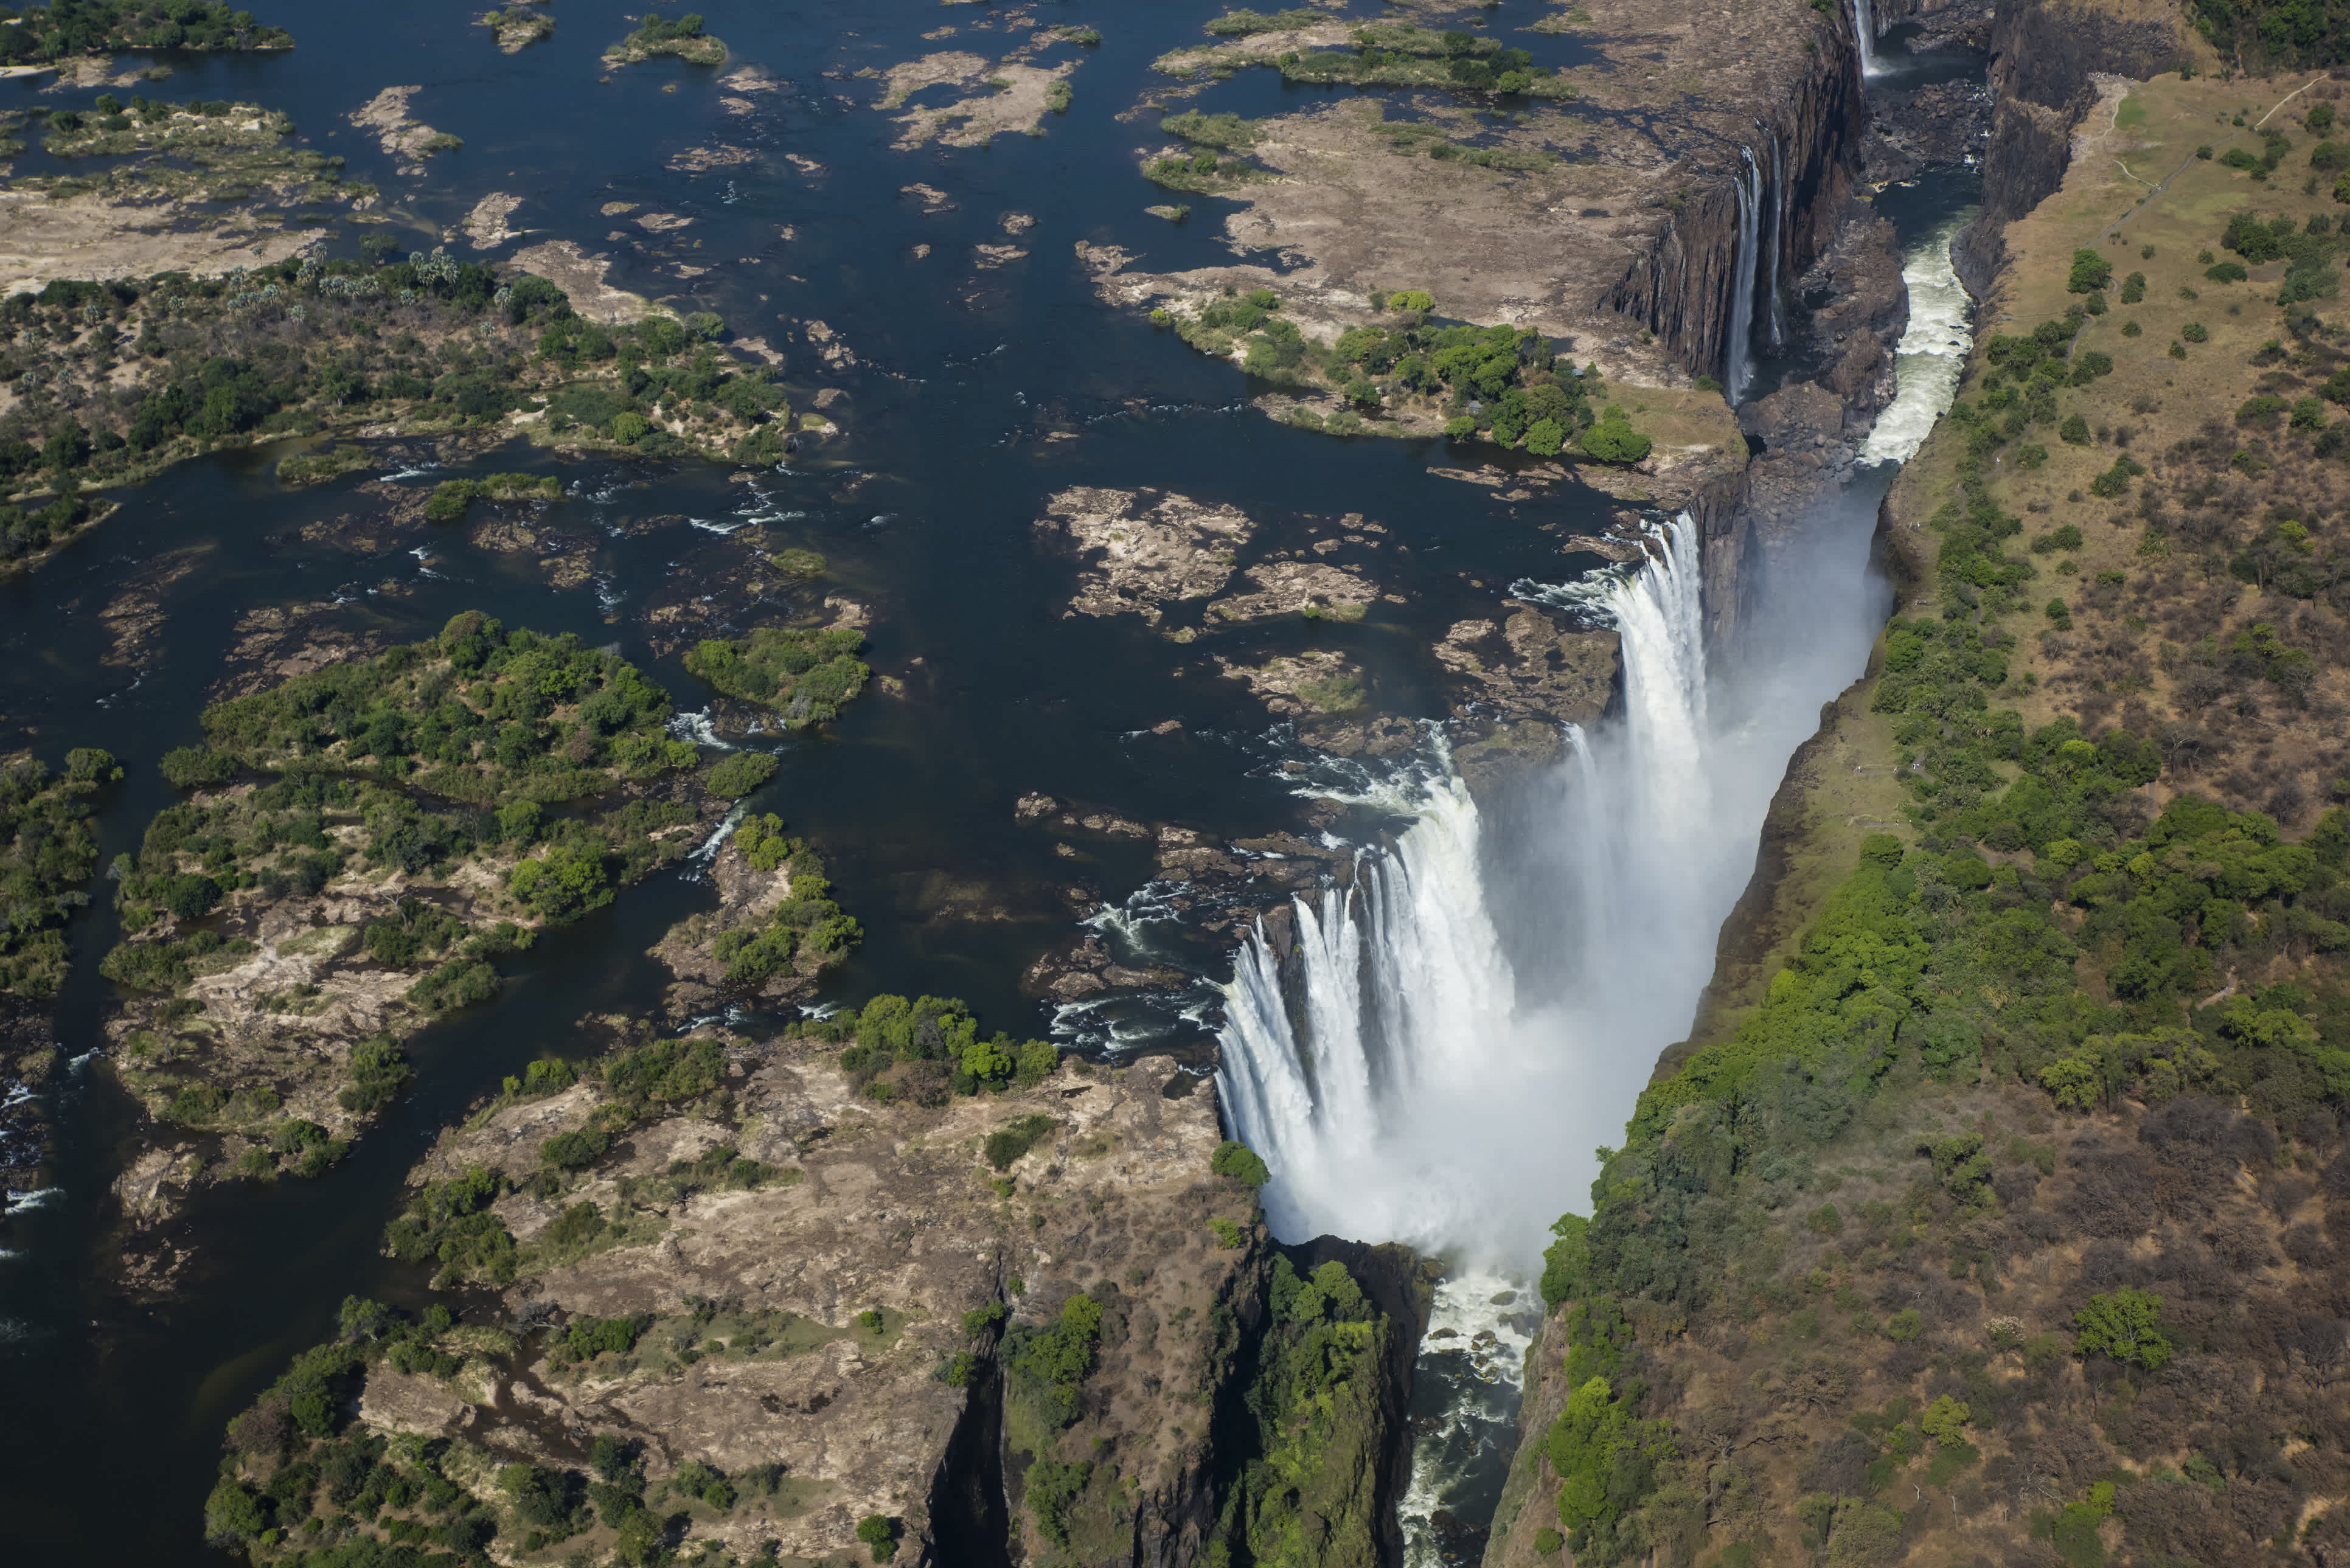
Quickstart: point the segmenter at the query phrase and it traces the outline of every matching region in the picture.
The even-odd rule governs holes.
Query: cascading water
[[[1651,533],[1651,558],[1638,571],[1557,587],[1520,582],[1515,596],[1613,623],[1622,643],[1623,711],[1588,733],[1570,729],[1564,757],[1520,805],[1543,843],[1485,844],[1488,826],[1439,737],[1379,792],[1316,792],[1417,817],[1390,847],[1358,856],[1354,882],[1294,901],[1295,944],[1284,956],[1261,929],[1239,950],[1221,1036],[1220,1089],[1234,1130],[1274,1171],[1263,1196],[1269,1224],[1284,1241],[1320,1234],[1399,1241],[1444,1256],[1460,1284],[1446,1311],[1460,1318],[1473,1308],[1496,1323],[1534,1309],[1521,1303],[1548,1223],[1558,1208],[1578,1203],[1659,1051],[1685,1033],[1714,961],[1715,935],[1750,875],[1761,823],[1787,757],[1810,728],[1818,706],[1864,664],[1882,599],[1866,584],[1871,506],[1825,522],[1816,550],[1793,567],[1809,576],[1809,610],[1790,605],[1787,626],[1759,625],[1718,677],[1708,672],[1698,527],[1686,514]],[[1414,1480],[1400,1511],[1413,1568],[1430,1568],[1447,1555],[1431,1519],[1485,1517],[1506,1448],[1514,1356],[1500,1354],[1496,1338],[1459,1378],[1444,1358],[1469,1345],[1427,1342],[1430,1376],[1446,1388],[1415,1447]],[[1851,607],[1849,617],[1818,613],[1823,604]]]
[[[1766,697],[1787,718],[1718,722],[1704,640],[1698,530],[1686,514],[1655,531],[1654,559],[1597,588],[1518,584],[1518,597],[1565,604],[1616,626],[1623,649],[1624,713],[1588,735],[1570,730],[1565,758],[1538,788],[1537,807],[1572,870],[1530,890],[1487,865],[1481,813],[1439,737],[1379,794],[1316,792],[1417,816],[1390,850],[1362,854],[1353,884],[1295,900],[1295,945],[1284,959],[1261,929],[1239,950],[1223,1030],[1220,1082],[1236,1132],[1274,1167],[1264,1202],[1276,1235],[1395,1239],[1484,1262],[1522,1264],[1540,1250],[1549,1210],[1589,1179],[1593,1149],[1622,1116],[1624,1078],[1684,1030],[1712,961],[1714,932],[1741,888],[1776,773],[1824,692],[1848,680],[1867,646],[1865,628],[1784,659],[1808,701]],[[1538,1001],[1524,998],[1500,928],[1508,918],[1552,930]],[[1866,535],[1845,566],[1858,573]]]
[[[1883,67],[1876,54],[1876,31],[1871,0],[1852,0],[1856,44],[1863,77],[1872,77],[1881,74]]]
[[[1261,929],[1240,950],[1223,1031],[1220,1088],[1238,1135],[1279,1167],[1263,1199],[1274,1234],[1294,1241],[1323,1233],[1402,1239],[1432,1250],[1472,1231],[1499,1195],[1461,1178],[1451,1144],[1457,1124],[1427,1113],[1467,1092],[1470,1104],[1494,1075],[1521,1067],[1509,1050],[1515,985],[1485,906],[1479,864],[1479,814],[1440,739],[1388,803],[1419,814],[1389,854],[1361,857],[1356,887],[1295,900],[1295,943],[1290,963],[1299,992],[1294,1023],[1279,961]]]
[[[1723,379],[1728,400],[1734,406],[1742,401],[1753,376],[1752,343],[1762,200],[1762,173],[1751,150],[1741,148],[1746,170],[1732,182],[1739,208],[1738,233]]]
[[[1970,205],[1945,218],[1905,254],[1903,275],[1909,299],[1909,318],[1896,352],[1898,395],[1874,425],[1860,455],[1866,462],[1906,462],[1922,444],[1937,420],[1950,408],[1970,348],[1972,303],[1956,275],[1950,248],[1957,234],[1974,220],[1980,207]]]
[[[1785,315],[1779,280],[1787,194],[1787,183],[1784,160],[1779,140],[1775,134],[1771,137],[1772,160],[1771,190],[1773,203],[1773,223],[1769,252],[1768,322],[1771,345],[1774,351],[1783,348],[1787,335]]]

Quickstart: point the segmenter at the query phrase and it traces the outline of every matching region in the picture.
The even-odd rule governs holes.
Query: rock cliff
[[[2166,16],[2128,16],[2120,4],[2051,4],[2042,0],[1998,0],[1991,39],[1990,83],[1996,106],[1985,160],[1982,214],[1954,244],[1953,255],[1960,279],[1979,298],[1990,293],[2004,256],[2003,230],[2058,189],[2069,163],[2071,133],[2096,96],[2090,78],[2102,72],[2143,78],[2170,65],[2179,57],[2179,33]]]

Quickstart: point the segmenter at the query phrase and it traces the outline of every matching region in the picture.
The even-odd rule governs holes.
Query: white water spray
[[[1950,247],[1957,234],[1972,222],[1980,209],[1970,205],[1942,222],[1905,254],[1903,274],[1909,298],[1909,318],[1896,353],[1898,395],[1875,424],[1860,455],[1865,462],[1906,462],[1918,451],[1939,417],[1950,408],[1970,345],[1971,302],[1955,272]]]
[[[1876,50],[1877,36],[1871,0],[1852,0],[1857,51],[1864,78],[1881,75],[1885,68],[1877,57]]]
[[[1764,670],[1723,686],[1707,674],[1697,526],[1685,515],[1657,532],[1655,560],[1599,596],[1623,642],[1625,713],[1572,743],[1529,807],[1539,841],[1486,849],[1484,820],[1439,742],[1396,804],[1418,815],[1389,852],[1364,854],[1354,884],[1295,900],[1295,944],[1284,954],[1261,929],[1238,952],[1222,1037],[1222,1091],[1237,1135],[1265,1156],[1275,1173],[1264,1199],[1276,1235],[1394,1240],[1506,1269],[1529,1266],[1557,1209],[1582,1201],[1598,1145],[1611,1141],[1659,1049],[1685,1033],[1713,961],[1715,934],[1748,876],[1761,819],[1787,754],[1809,729],[1819,701],[1850,680],[1866,656],[1870,600],[1861,585],[1867,524],[1843,544],[1842,582],[1815,586],[1853,610],[1848,636],[1814,612]]]
[[[1733,268],[1732,295],[1723,379],[1728,400],[1734,406],[1741,402],[1752,379],[1752,335],[1754,298],[1758,265],[1762,174],[1751,150],[1741,148],[1746,170],[1732,182],[1739,208],[1737,245]]]

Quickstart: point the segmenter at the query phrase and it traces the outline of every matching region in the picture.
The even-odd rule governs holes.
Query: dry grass
[[[2345,470],[2313,452],[2314,433],[2235,423],[2235,410],[2255,393],[2312,397],[2345,358],[2339,300],[2315,301],[2322,327],[2297,342],[2275,301],[2285,263],[2251,267],[2248,282],[2216,282],[2204,275],[2230,215],[2350,217],[2306,161],[2317,140],[2298,119],[2316,101],[2349,108],[2340,85],[2310,76],[2269,82],[2164,77],[2146,84],[2110,83],[2076,140],[2074,165],[2062,189],[2007,232],[2011,262],[1981,333],[2026,331],[2079,301],[2064,286],[2074,249],[2095,248],[2113,264],[2116,279],[2142,271],[2146,298],[2088,319],[2074,349],[2109,353],[2115,372],[2060,399],[2092,428],[2089,445],[2069,445],[2043,431],[2025,437],[2050,453],[2037,472],[2020,468],[2012,445],[1990,474],[1990,493],[2026,524],[2026,538],[2071,524],[2085,535],[2081,547],[2035,556],[2034,603],[2061,595],[2074,612],[2072,632],[2023,639],[2016,681],[2000,695],[2034,725],[2070,713],[2093,729],[2117,721],[2147,734],[2168,733],[2174,766],[2150,793],[2151,808],[2186,787],[2274,814],[2290,829],[2311,819],[2350,763],[2338,736],[2350,690],[2350,623],[2334,605],[2265,593],[2230,576],[2229,563],[2268,519],[2288,515],[2310,527],[2316,558],[2350,546],[2341,506]],[[2319,679],[2301,701],[2266,681],[2234,680],[2217,690],[2179,657],[2201,637],[2228,640],[2260,621],[2315,659]],[[2260,151],[2262,122],[2294,143],[2272,178],[2259,182],[2196,149]],[[2150,471],[2121,498],[2098,500],[2089,484],[2125,452]],[[1906,488],[1912,498],[1947,489],[1927,472]],[[2189,324],[2200,324],[2209,341],[2189,341]]]

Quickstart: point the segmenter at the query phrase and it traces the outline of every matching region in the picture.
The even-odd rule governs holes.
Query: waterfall
[[[1741,148],[1746,171],[1732,182],[1739,207],[1738,234],[1723,380],[1728,400],[1734,406],[1742,400],[1752,379],[1752,323],[1758,257],[1762,176],[1751,150]]]
[[[1422,1343],[1411,1486],[1399,1506],[1408,1568],[1447,1563],[1440,1517],[1489,1515],[1501,1478],[1492,1457],[1510,1449],[1524,1343],[1540,1318],[1528,1282],[1555,1212],[1581,1201],[1663,1046],[1684,1036],[1714,964],[1718,931],[1751,876],[1762,821],[1791,753],[1811,731],[1818,705],[1861,670],[1886,605],[1866,575],[1874,498],[1825,513],[1772,568],[1803,586],[1765,598],[1734,646],[1711,658],[1704,636],[1700,530],[1687,514],[1651,530],[1647,561],[1575,584],[1513,583],[1512,596],[1614,623],[1621,643],[1623,706],[1588,732],[1569,725],[1556,766],[1493,797],[1490,820],[1454,771],[1440,735],[1387,787],[1328,795],[1415,817],[1390,846],[1358,851],[1352,882],[1293,899],[1294,944],[1280,953],[1262,923],[1237,952],[1220,1037],[1219,1090],[1232,1131],[1268,1161],[1264,1211],[1278,1239],[1399,1240],[1447,1262],[1436,1316],[1453,1334]]]
[[[1773,223],[1769,254],[1768,320],[1771,345],[1774,351],[1783,348],[1786,339],[1786,323],[1779,280],[1787,195],[1786,170],[1778,137],[1771,135]]]
[[[1277,1165],[1264,1204],[1275,1234],[1297,1240],[1321,1233],[1415,1239],[1428,1244],[1473,1230],[1480,1209],[1496,1197],[1449,1180],[1446,1141],[1456,1128],[1430,1128],[1416,1113],[1504,1068],[1515,985],[1483,898],[1476,805],[1436,740],[1429,776],[1418,781],[1418,819],[1388,853],[1362,856],[1355,888],[1295,898],[1295,1014],[1277,959],[1261,926],[1240,949],[1226,1011],[1219,1086],[1239,1137]]]
[[[1261,926],[1239,949],[1222,1029],[1220,1085],[1236,1135],[1264,1155],[1275,1173],[1263,1199],[1274,1233],[1292,1241],[1323,1233],[1404,1241],[1521,1264],[1539,1248],[1547,1212],[1589,1180],[1592,1158],[1655,1053],[1683,1030],[1711,964],[1714,929],[1739,889],[1735,840],[1750,846],[1768,792],[1725,813],[1712,777],[1721,762],[1708,691],[1697,527],[1686,514],[1658,530],[1654,561],[1604,588],[1596,608],[1617,626],[1624,654],[1625,714],[1589,736],[1570,728],[1565,757],[1543,786],[1543,812],[1578,853],[1577,874],[1543,894],[1561,939],[1547,962],[1571,979],[1572,1002],[1523,1004],[1498,922],[1506,917],[1482,855],[1484,822],[1440,739],[1432,739],[1402,798],[1417,817],[1388,850],[1362,853],[1352,888],[1331,888],[1294,899],[1295,946],[1284,959]]]
[[[1852,0],[1856,43],[1863,78],[1878,76],[1884,68],[1877,58],[1875,47],[1877,36],[1871,0]]]

